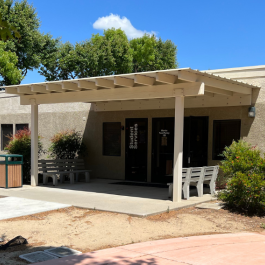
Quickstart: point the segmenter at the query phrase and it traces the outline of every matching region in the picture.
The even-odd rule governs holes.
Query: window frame
[[[121,145],[122,147],[121,134],[122,136],[121,132],[122,128],[121,130],[121,122],[103,122],[102,125],[102,154],[103,156],[107,156],[120,157],[121,155]],[[120,131],[119,129],[120,137],[120,139],[119,154],[116,155],[112,154],[108,154],[104,153],[104,125],[107,124],[112,124],[115,123],[119,124]]]
[[[223,120],[213,120],[213,128],[212,145],[212,160],[218,161],[222,160],[220,156],[219,157],[219,158],[215,156],[215,145],[216,141],[215,128],[215,124],[219,122],[225,122],[229,121],[234,122],[236,121],[239,122],[239,140],[241,137],[241,123],[242,123],[241,119],[227,119]]]

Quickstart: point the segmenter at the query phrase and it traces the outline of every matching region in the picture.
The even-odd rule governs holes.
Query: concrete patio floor
[[[24,198],[42,201],[52,202],[66,204],[84,208],[115,212],[128,214],[136,216],[146,216],[163,212],[170,210],[183,208],[215,199],[210,194],[206,194],[202,197],[197,197],[197,191],[191,188],[191,196],[189,200],[183,200],[178,203],[173,203],[168,197],[168,188],[161,188],[140,186],[114,185],[109,183],[118,182],[117,180],[96,179],[92,179],[91,183],[86,183],[80,182],[73,184],[64,183],[57,186],[46,185],[42,185],[35,187],[25,185],[21,188],[6,189],[0,188],[0,196],[8,196]],[[204,194],[210,191],[206,188]]]
[[[182,265],[186,264],[195,265],[244,265],[259,265],[265,263],[265,251],[264,253],[265,238],[265,234],[249,233],[239,233],[237,234],[226,234],[189,237],[161,240],[134,244],[96,251],[49,261],[38,263],[40,265],[82,265],[89,264],[98,265],[102,264],[123,265],[128,264],[140,265],[144,264],[163,265]]]

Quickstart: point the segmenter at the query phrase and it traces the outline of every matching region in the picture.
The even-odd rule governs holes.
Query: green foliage
[[[15,27],[10,25],[7,21],[3,21],[2,19],[2,15],[0,13],[0,39],[1,41],[5,41],[9,39],[13,39],[14,37],[18,38],[22,37],[21,36]]]
[[[69,42],[58,44],[58,50],[50,53],[49,57],[42,61],[42,65],[39,72],[45,77],[47,81],[61,80],[118,74],[176,68],[177,67],[176,58],[177,47],[169,40],[164,42],[154,36],[145,35],[141,38],[134,39],[130,41],[122,30],[113,28],[104,31],[103,37],[99,34],[93,35],[91,39],[73,45]]]
[[[261,157],[260,151],[243,140],[239,140],[238,142],[234,141],[233,142],[230,147],[226,147],[223,153],[224,159],[220,168],[228,179],[227,184],[227,188],[219,193],[218,197],[226,203],[228,207],[252,214],[264,211],[265,195],[265,183],[264,179],[265,175],[264,167],[265,163],[264,158]]]
[[[222,155],[224,159],[221,163],[221,168],[224,174],[229,177],[234,177],[237,172],[240,172],[248,174],[256,173],[259,174],[264,172],[264,160],[261,156],[260,151],[255,147],[253,147],[248,143],[242,140],[234,141],[229,147],[225,147],[225,149]]]
[[[56,134],[52,137],[50,146],[49,151],[51,157],[57,159],[73,159],[81,155],[81,156],[85,156],[86,154],[86,147],[82,141],[82,138],[81,133],[74,130],[70,130],[72,131],[63,131]]]
[[[133,50],[133,72],[153,71],[158,70],[172,69],[177,68],[176,56],[177,52],[177,47],[169,40],[163,42],[161,38],[157,39],[154,35],[151,36],[147,34],[140,38],[132,39],[130,42],[131,47]]]
[[[22,79],[22,75],[20,69],[19,71],[16,65],[17,65],[18,59],[15,53],[9,51],[5,51],[6,45],[4,42],[0,41],[0,77],[2,77],[2,81],[0,78],[0,85],[3,85],[6,81],[7,78],[9,80],[13,83],[11,84],[16,84],[20,83]]]
[[[2,15],[2,19],[7,22],[10,26],[15,28],[19,32],[21,37],[20,39],[14,38],[10,39],[6,41],[7,45],[6,49],[16,53],[18,60],[17,67],[22,71],[22,75],[26,76],[28,70],[38,69],[42,62],[51,58],[51,55],[57,50],[57,46],[59,41],[58,39],[52,39],[52,35],[41,33],[39,28],[40,26],[40,21],[37,15],[35,8],[27,2],[27,0],[18,1],[8,0],[0,0],[0,12]],[[7,77],[4,78],[5,82],[4,85],[10,85],[14,83]]]
[[[31,131],[25,128],[25,129],[17,131],[15,135],[10,135],[9,138],[10,140],[8,144],[5,148],[5,150],[7,150],[9,154],[16,154],[23,155],[23,162],[24,160],[23,167],[23,178],[25,183],[26,183],[30,182],[31,158]],[[41,142],[41,137],[39,137],[38,146],[38,151],[39,157],[43,152],[44,154],[43,146]]]
[[[93,35],[91,39],[86,41],[81,42],[74,45],[68,42],[59,45],[57,51],[53,53],[49,59],[43,60],[42,65],[43,65],[40,69],[40,74],[44,75],[47,81],[58,80],[62,80],[87,77],[92,76],[99,76],[130,72],[132,68],[132,52],[130,48],[129,42],[125,34],[122,30],[109,29],[104,31],[104,35],[100,36],[99,34]]]

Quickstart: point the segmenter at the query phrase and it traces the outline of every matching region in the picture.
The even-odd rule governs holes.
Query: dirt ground
[[[23,217],[0,221],[0,237],[4,238],[5,242],[19,235],[23,236],[27,239],[29,244],[17,247],[13,247],[4,251],[0,251],[0,265],[15,265],[26,264],[28,263],[18,258],[19,255],[58,246],[67,246],[84,252],[140,242],[167,238],[218,233],[228,233],[252,231],[259,232],[265,231],[262,227],[265,222],[265,217],[248,217],[222,210],[199,209],[192,207],[148,217],[144,218],[133,217],[125,214],[120,214],[82,209],[71,207],[62,209]]]

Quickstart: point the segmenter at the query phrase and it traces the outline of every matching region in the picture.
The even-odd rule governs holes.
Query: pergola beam
[[[129,87],[133,87],[134,85],[134,79],[124,78],[126,77],[115,76],[114,79],[114,85]]]
[[[134,82],[140,84],[148,86],[153,86],[156,80],[155,78],[151,77],[138,74],[135,74],[134,77]]]
[[[6,87],[5,90],[6,93],[11,94],[19,94],[17,88],[18,87]]]
[[[47,83],[46,85],[46,89],[47,91],[58,92],[66,92],[62,89],[62,85],[61,84]]]
[[[62,89],[65,90],[71,90],[76,91],[81,90],[78,86],[78,84],[73,82],[63,82],[62,85]]]
[[[215,94],[207,91],[205,90],[204,94],[206,95],[204,96],[213,97],[214,97]],[[205,89],[206,89],[206,88],[205,87]]]
[[[41,93],[52,93],[46,89],[46,85],[40,85],[34,84],[32,85],[31,86],[31,90],[32,92]]]
[[[206,86],[214,87],[232,92],[243,94],[252,94],[252,88],[237,84],[226,81],[216,79],[216,78],[190,72],[186,71],[179,71],[178,74],[178,79],[185,81],[192,82],[204,82]]]
[[[89,89],[87,90],[94,89],[98,89],[98,88],[95,83],[96,82],[87,81],[83,80],[79,80],[78,83],[78,88],[83,89]]]
[[[17,91],[19,94],[34,94],[36,93],[31,90],[31,86],[18,86]]]
[[[114,81],[112,80],[100,78],[97,78],[96,81],[95,85],[99,87],[110,88],[115,88]]]
[[[159,82],[160,82],[168,84],[174,84],[176,81],[177,80],[177,76],[172,75],[160,72],[157,72],[156,75],[156,81]]]
[[[196,96],[204,94],[204,84],[199,82],[194,83],[185,83],[170,85],[150,86],[127,88],[121,88],[117,91],[112,89],[104,90],[90,90],[59,94],[54,93],[52,94],[40,94],[36,96],[21,96],[21,105],[28,105],[30,99],[35,98],[38,104],[42,104],[72,102],[96,102],[120,100],[133,100],[144,99],[165,98],[169,98],[177,96]]]
[[[217,88],[215,87],[205,86],[205,91],[208,92],[221,95],[228,96],[233,96],[234,93],[230,91],[222,89]]]

